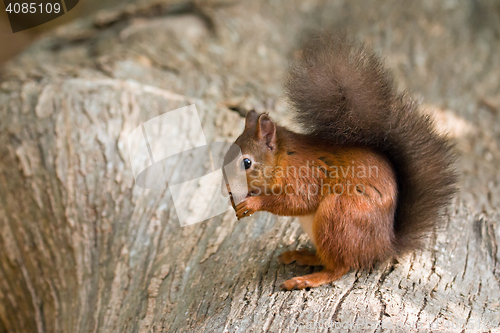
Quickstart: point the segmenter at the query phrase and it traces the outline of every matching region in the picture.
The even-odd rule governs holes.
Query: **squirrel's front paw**
[[[261,200],[257,197],[247,197],[241,202],[237,205],[235,209],[237,218],[238,220],[248,216],[251,216],[254,212],[259,210],[261,205]]]

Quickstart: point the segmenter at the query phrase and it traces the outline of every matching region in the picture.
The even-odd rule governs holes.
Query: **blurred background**
[[[71,12],[40,26],[13,35],[2,1],[0,5],[0,114],[0,320],[0,332],[134,332],[141,331],[204,332],[294,331],[292,322],[316,323],[321,319],[348,322],[371,320],[381,324],[414,321],[432,323],[443,320],[483,322],[486,331],[498,329],[500,314],[500,172],[500,0],[332,0],[190,1],[168,0],[118,1],[82,0]],[[447,213],[445,230],[434,237],[429,251],[365,272],[352,272],[331,286],[295,293],[279,293],[279,283],[294,276],[307,274],[308,268],[284,267],[275,260],[278,253],[311,245],[295,219],[257,213],[245,222],[236,222],[232,213],[190,226],[181,227],[168,192],[144,191],[134,184],[126,143],[127,135],[145,121],[195,102],[207,141],[232,141],[242,131],[246,110],[267,111],[283,125],[287,125],[288,108],[281,84],[288,62],[298,55],[298,46],[306,31],[318,29],[344,30],[363,41],[381,55],[399,85],[435,116],[439,124],[456,142],[461,191]],[[190,197],[189,205],[201,204]]]
[[[74,20],[80,17],[84,17],[101,10],[114,7],[118,5],[124,6],[131,3],[138,3],[141,1],[133,0],[80,0],[77,6],[64,15],[51,21],[36,27],[13,34],[11,29],[4,2],[0,2],[0,42],[2,46],[0,49],[0,66],[8,60],[23,50],[30,44],[45,33],[59,26]]]

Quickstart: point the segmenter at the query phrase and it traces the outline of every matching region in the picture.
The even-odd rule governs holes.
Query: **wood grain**
[[[467,332],[499,331],[500,317],[499,189],[500,139],[500,8],[494,0],[468,1],[318,1],[207,2],[194,5],[163,3],[160,11],[155,3],[144,1],[136,17],[133,8],[115,10],[111,24],[95,25],[96,15],[70,24],[43,38],[0,70],[0,327],[0,332],[330,332],[342,327],[354,331],[388,331],[397,325],[406,331],[463,331],[459,324],[468,324]],[[250,109],[267,110],[284,124],[289,124],[281,82],[287,64],[305,30],[319,28],[348,30],[384,55],[398,82],[436,114],[440,127],[456,139],[462,190],[447,214],[445,223],[426,251],[381,264],[373,271],[353,271],[334,283],[310,290],[282,292],[278,286],[288,278],[313,272],[312,268],[280,264],[276,258],[284,251],[312,246],[297,220],[258,213],[237,223],[233,212],[181,229],[168,191],[145,190],[135,186],[125,139],[131,130],[154,116],[196,102],[207,140],[233,140],[244,126],[240,112]]]

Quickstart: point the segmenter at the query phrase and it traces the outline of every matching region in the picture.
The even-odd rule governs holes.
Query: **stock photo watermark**
[[[177,215],[182,226],[198,223],[226,212],[250,196],[268,195],[279,196],[298,196],[302,197],[336,195],[360,196],[367,195],[367,179],[380,177],[378,166],[348,164],[339,166],[327,159],[316,161],[307,161],[298,167],[265,166],[247,173],[243,163],[245,159],[238,145],[227,142],[207,142],[203,130],[196,106],[194,104],[159,115],[145,122],[133,130],[128,136],[128,147],[131,165],[137,186],[147,189],[157,190],[168,189],[171,193]],[[314,179],[317,181],[302,181],[305,179]]]
[[[326,319],[315,321],[304,322],[295,320],[290,323],[290,327],[296,329],[301,329],[313,332],[324,329],[335,329],[339,331],[345,331],[374,330],[379,328],[389,332],[403,332],[409,330],[435,331],[442,332],[458,331],[467,329],[480,331],[489,329],[480,322],[472,319],[467,320],[463,319],[456,320],[440,318],[428,323],[408,320],[404,321],[395,321],[385,320],[381,322],[373,320],[358,319],[355,321],[337,321]]]
[[[16,0],[4,0],[5,10],[8,16],[13,33],[19,32],[28,29],[35,27],[53,20],[65,14],[74,8],[79,2],[79,0]]]
[[[222,166],[223,161],[221,157],[231,144],[226,142],[215,142],[207,143],[195,104],[165,113],[149,120],[132,131],[128,137],[128,147],[132,168],[137,186],[148,189],[169,189],[181,226],[189,225],[203,221],[226,212],[232,208],[227,197],[222,194],[221,187],[223,181]],[[246,182],[245,173],[234,167],[226,165],[231,180],[240,183]],[[236,154],[235,164],[241,154]],[[235,170],[234,174],[229,170]]]
[[[343,165],[325,164],[319,165],[313,161],[307,160],[304,164],[298,167],[293,165],[285,167],[279,166],[272,167],[268,166],[262,167],[259,173],[247,175],[248,183],[250,189],[255,189],[254,195],[299,195],[303,196],[318,195],[324,196],[333,194],[336,195],[357,195],[361,196],[366,194],[366,187],[365,182],[358,181],[370,178],[379,178],[379,172],[378,166],[373,166],[355,165],[353,161],[351,165]],[[317,183],[300,181],[306,179],[317,179]],[[348,179],[356,179],[358,182],[352,181]],[[269,179],[274,181],[265,181]]]

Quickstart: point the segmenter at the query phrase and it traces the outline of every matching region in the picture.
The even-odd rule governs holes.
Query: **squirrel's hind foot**
[[[289,264],[295,262],[300,266],[317,266],[321,265],[320,258],[314,253],[308,250],[303,249],[299,250],[288,251],[281,254],[278,258],[279,261],[284,264]]]
[[[338,279],[350,270],[346,268],[336,269],[335,271],[325,270],[307,275],[293,278],[284,282],[280,287],[281,289],[289,291],[294,289],[299,290],[307,288],[312,288],[317,287],[321,285],[326,284]]]

